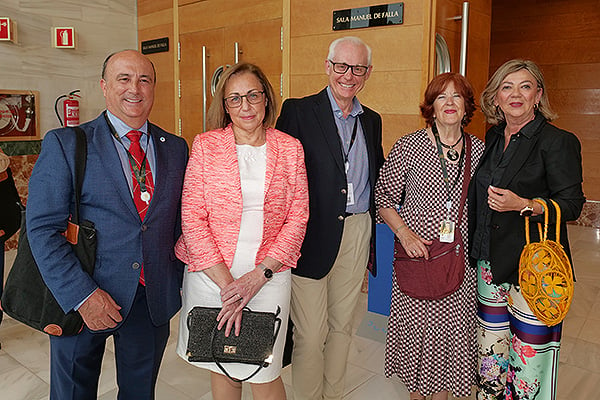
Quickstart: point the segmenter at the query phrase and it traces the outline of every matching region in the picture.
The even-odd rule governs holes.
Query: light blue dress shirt
[[[353,108],[348,117],[344,118],[343,112],[336,102],[332,94],[330,87],[328,86],[327,91],[341,143],[342,157],[346,154],[350,145],[353,130],[355,122],[357,123],[357,131],[355,140],[348,155],[348,169],[346,173],[346,179],[348,183],[352,183],[354,195],[354,204],[346,206],[346,212],[351,213],[362,213],[368,211],[370,206],[370,192],[371,186],[369,180],[369,163],[366,142],[365,138],[359,118],[359,115],[363,113],[363,109],[356,96],[353,100]]]

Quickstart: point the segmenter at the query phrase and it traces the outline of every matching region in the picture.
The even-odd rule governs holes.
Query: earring
[[[534,106],[534,111],[537,111],[539,108],[539,103],[535,103]]]

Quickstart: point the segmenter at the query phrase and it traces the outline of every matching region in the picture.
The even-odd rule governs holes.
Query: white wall
[[[57,97],[77,89],[81,89],[80,118],[81,123],[94,118],[105,108],[104,99],[99,84],[102,63],[108,54],[126,48],[137,48],[137,19],[136,0],[0,0],[0,16],[9,17],[17,22],[18,43],[0,42],[0,89],[23,90],[36,90],[40,92],[40,130],[42,137],[48,130],[58,127],[59,123],[54,111],[54,104]],[[51,43],[51,27],[72,26],[76,29],[77,49],[54,49]]]

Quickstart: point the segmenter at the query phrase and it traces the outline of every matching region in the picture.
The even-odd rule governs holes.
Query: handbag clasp
[[[228,345],[224,345],[223,352],[225,354],[236,354],[237,350],[237,346]]]

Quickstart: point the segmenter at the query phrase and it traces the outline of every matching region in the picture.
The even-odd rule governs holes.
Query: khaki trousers
[[[339,251],[333,266],[328,275],[321,279],[313,279],[292,275],[291,317],[294,324],[294,347],[292,355],[292,373],[294,400],[342,399],[347,358],[352,336],[352,324],[353,314],[360,292],[370,251],[371,221],[369,213],[352,215],[346,219]]]

